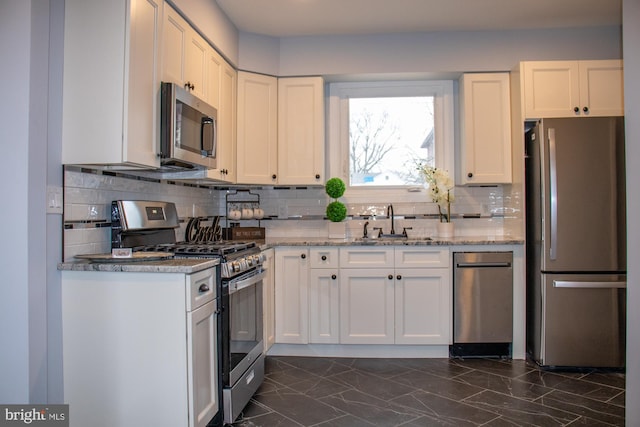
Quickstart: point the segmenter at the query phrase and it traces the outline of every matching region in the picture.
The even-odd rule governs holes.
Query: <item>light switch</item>
[[[46,202],[47,204],[46,213],[57,214],[63,214],[63,191],[62,187],[54,186],[47,186],[47,198]]]

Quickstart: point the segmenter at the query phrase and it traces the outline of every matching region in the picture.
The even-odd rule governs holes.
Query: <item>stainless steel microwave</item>
[[[212,169],[216,167],[217,132],[217,109],[196,97],[177,84],[162,82],[161,87],[160,154],[162,166],[184,169]]]

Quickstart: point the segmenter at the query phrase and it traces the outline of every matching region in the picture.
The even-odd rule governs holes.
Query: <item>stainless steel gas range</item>
[[[112,203],[111,219],[112,227],[112,248],[130,248],[134,251],[165,252],[172,253],[175,258],[220,258],[218,278],[220,301],[218,309],[220,315],[218,332],[220,347],[220,390],[223,397],[223,414],[225,424],[234,422],[264,379],[264,364],[262,283],[265,276],[264,257],[259,246],[254,242],[225,241],[221,239],[215,218],[206,224],[203,218],[190,218],[185,231],[185,240],[176,240],[176,229],[180,226],[175,204],[170,202],[117,200]]]

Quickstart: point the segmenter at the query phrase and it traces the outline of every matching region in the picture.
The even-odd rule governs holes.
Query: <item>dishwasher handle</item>
[[[462,262],[456,264],[456,268],[508,268],[512,266],[512,262],[470,262],[468,263]]]

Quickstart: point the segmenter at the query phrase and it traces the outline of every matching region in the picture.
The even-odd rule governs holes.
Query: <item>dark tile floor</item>
[[[234,425],[241,427],[307,426],[338,427],[383,426],[492,426],[623,426],[625,417],[625,377],[624,373],[582,372],[552,372],[540,370],[535,364],[520,360],[474,359],[382,359],[267,357],[265,381]]]

